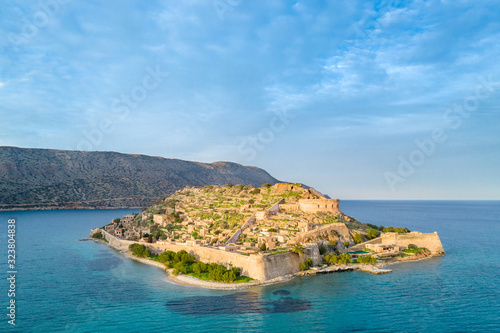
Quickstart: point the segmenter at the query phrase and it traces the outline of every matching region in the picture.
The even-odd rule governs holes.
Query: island
[[[127,215],[113,220],[108,224],[91,230],[91,238],[104,243],[135,259],[169,271],[169,279],[178,283],[220,289],[231,289],[286,281],[296,276],[314,274],[323,274],[357,269],[377,274],[390,272],[385,266],[399,262],[417,260],[446,254],[437,233],[423,233],[402,227],[386,227],[363,223],[341,212],[338,199],[332,199],[314,189],[298,183],[278,183],[273,185],[265,184],[258,188],[248,185],[233,185],[194,187],[189,186],[155,202],[140,213]]]

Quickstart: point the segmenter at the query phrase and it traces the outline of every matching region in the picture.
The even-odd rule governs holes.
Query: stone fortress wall
[[[329,212],[338,215],[342,214],[339,207],[339,199],[300,199],[298,203],[300,210],[304,212],[313,214],[317,212]]]
[[[210,247],[196,245],[191,246],[180,244],[155,244],[139,243],[149,246],[152,251],[158,254],[168,250],[177,252],[183,250],[195,256],[199,260],[208,263],[214,263],[242,268],[242,274],[250,277],[254,279],[264,281],[298,272],[300,269],[300,262],[306,258],[311,258],[315,264],[319,264],[319,251],[317,245],[306,246],[303,257],[291,252],[268,256],[258,254],[254,254],[247,256],[241,254],[225,251]],[[137,242],[119,239],[105,231],[101,230],[105,239],[108,241],[110,246],[120,251],[128,250],[129,245]]]
[[[256,219],[256,215],[254,214],[252,214],[252,216],[248,218],[246,222],[244,223],[242,227],[237,230],[230,238],[226,243],[227,244],[233,243],[237,243],[237,242],[243,231],[249,227],[251,225],[255,223]]]
[[[414,244],[419,247],[423,247],[428,249],[432,254],[445,254],[445,252],[437,232],[431,233],[424,233],[413,231],[406,234],[399,234],[394,232],[382,233],[381,237],[381,244],[393,244],[406,247],[410,244]]]
[[[348,227],[343,223],[332,223],[327,225],[322,226],[310,231],[299,233],[295,239],[295,243],[299,243],[303,242],[309,238],[317,237],[325,233],[325,232],[329,233],[333,230],[337,232],[341,236],[348,240],[350,239],[350,233]]]

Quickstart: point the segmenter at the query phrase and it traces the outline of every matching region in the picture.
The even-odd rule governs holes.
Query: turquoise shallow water
[[[103,245],[77,240],[87,237],[90,228],[105,224],[111,219],[132,210],[92,210],[21,212],[0,212],[0,223],[0,270],[3,276],[7,276],[7,219],[13,216],[17,221],[17,254],[16,327],[7,324],[8,286],[6,278],[0,284],[0,301],[4,312],[0,326],[0,332],[194,332],[198,331],[259,332],[423,332],[500,332],[500,257],[498,244],[500,239],[500,202],[406,201],[343,201],[340,206],[344,212],[364,222],[407,227],[425,232],[438,231],[447,253],[444,257],[393,266],[394,273],[377,276],[361,272],[349,272],[296,279],[284,284],[249,289],[242,292],[214,291],[175,285],[168,282],[161,270],[122,257],[115,251]]]

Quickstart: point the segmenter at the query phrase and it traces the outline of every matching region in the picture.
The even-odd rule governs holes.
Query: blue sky
[[[331,196],[343,199],[500,199],[500,1],[250,1],[246,0],[168,1],[106,1],[42,0],[13,2],[0,8],[0,120],[0,145],[45,148],[114,151],[209,162],[224,160],[262,167],[279,179],[306,183]]]

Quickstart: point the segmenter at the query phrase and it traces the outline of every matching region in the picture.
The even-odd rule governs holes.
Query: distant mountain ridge
[[[114,152],[93,152],[7,147],[0,147],[0,209],[94,208],[142,207],[150,204],[158,198],[171,194],[187,185],[194,186],[237,184],[260,186],[265,183],[275,184],[279,181],[262,169],[230,162],[203,163],[149,156],[125,154]]]

